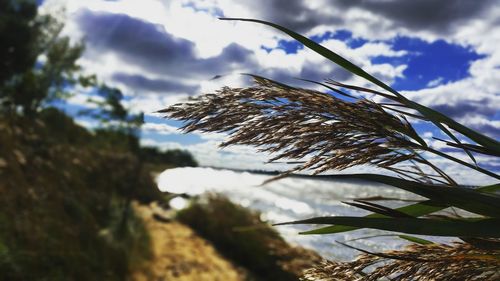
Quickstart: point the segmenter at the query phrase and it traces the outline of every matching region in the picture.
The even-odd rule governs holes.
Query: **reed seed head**
[[[450,280],[471,280],[491,281],[500,279],[500,261],[499,257],[500,251],[490,249],[486,250],[475,247],[467,243],[456,243],[452,245],[438,244],[429,244],[425,245],[411,244],[402,250],[385,252],[381,254],[362,254],[357,260],[350,262],[341,262],[325,261],[317,266],[306,271],[303,280],[320,280],[324,281],[337,280],[364,280],[368,281],[383,280],[391,280],[395,281],[404,280]]]
[[[188,102],[174,105],[159,112],[165,113],[167,117],[184,121],[184,132],[200,131],[209,132],[227,132],[230,138],[220,146],[236,145],[250,145],[275,155],[269,162],[280,160],[307,160],[301,165],[294,170],[310,169],[317,173],[332,169],[344,169],[356,165],[369,164],[386,167],[415,158],[408,135],[412,128],[406,120],[388,113],[378,104],[365,99],[359,99],[353,102],[340,99],[328,94],[313,90],[292,87],[261,77],[254,77],[256,85],[246,88],[236,88],[224,87],[216,92],[197,97]]]

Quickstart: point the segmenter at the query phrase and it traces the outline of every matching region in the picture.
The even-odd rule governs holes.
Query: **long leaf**
[[[395,209],[400,212],[416,217],[427,215],[444,209],[449,206],[439,205],[429,200],[419,203],[413,204]],[[300,234],[308,235],[319,234],[332,234],[345,232],[355,230],[360,228],[356,227],[340,225],[335,225],[302,232]],[[500,190],[500,184],[491,185],[483,186],[474,189],[481,192],[492,193]],[[366,218],[383,218],[387,216],[385,216],[378,214],[371,214],[364,217]]]
[[[415,102],[409,100],[392,88],[349,61],[336,53],[297,33],[279,25],[269,22],[260,20],[243,18],[219,18],[222,20],[232,20],[252,22],[258,23],[270,26],[279,30],[287,34],[307,47],[352,73],[361,77],[390,92],[401,99],[400,102],[404,103],[409,106],[418,111],[424,116],[431,120],[435,124],[442,129],[444,127],[439,123],[445,123],[451,128],[464,135],[477,143],[482,145],[495,153],[500,153],[500,142],[493,139],[467,127],[462,125],[443,114]],[[444,132],[460,144],[457,138],[445,128]]]
[[[432,123],[440,122],[447,125],[454,130],[460,133],[481,145],[490,151],[489,154],[500,154],[500,142],[465,126],[459,123],[445,115],[433,109],[424,106],[413,101],[409,101],[412,106],[423,115],[427,117],[432,120],[436,121]],[[460,143],[457,144],[461,147],[464,146]]]
[[[443,142],[449,146],[455,147],[456,148],[460,148],[464,147],[466,148],[470,151],[483,154],[499,157],[500,157],[500,154],[495,154],[494,152],[486,150],[485,149],[484,147],[468,143],[462,143],[462,146],[458,145],[455,143],[444,140],[440,138],[435,137],[431,137],[434,139]]]
[[[309,82],[315,84],[320,85],[341,95],[347,97],[354,99],[356,99],[357,98],[340,90],[332,87],[324,83],[319,82],[312,80],[300,78],[296,78],[302,81]]]
[[[395,236],[408,241],[415,243],[424,245],[429,244],[433,244],[434,242],[428,240],[413,236],[407,235],[387,234],[380,234],[376,235],[364,236],[346,240],[345,242],[350,242],[359,240],[363,240],[375,238],[384,237],[393,237]]]
[[[477,237],[500,238],[500,219],[454,220],[442,220],[414,218],[375,218],[357,217],[340,216],[336,217],[320,217],[296,221],[277,224],[275,225],[306,224],[335,224],[354,227],[360,227],[399,232],[421,235],[460,237]]]
[[[364,78],[388,91],[398,95],[401,95],[396,92],[390,87],[376,78],[369,74],[359,67],[332,51],[301,35],[284,27],[278,25],[270,22],[259,20],[254,19],[238,18],[219,18],[222,20],[232,20],[254,22],[264,24],[275,28],[287,34],[293,38],[300,42],[317,53],[334,62],[352,73]]]
[[[344,84],[330,79],[327,83],[338,86],[358,91],[366,92],[381,96],[391,100],[396,101],[400,103],[407,108],[411,108],[419,112],[426,117],[425,120],[430,121],[456,142],[455,146],[464,150],[474,163],[477,165],[475,158],[469,150],[468,147],[461,143],[458,138],[445,127],[440,123],[442,122],[448,124],[445,119],[449,117],[447,117],[434,110],[433,110],[415,102],[409,100],[402,96],[394,90],[397,95],[396,97],[388,95],[384,93],[371,89],[363,87],[352,85]],[[422,146],[427,147],[425,141]]]
[[[400,212],[416,217],[418,217],[439,211],[444,209],[448,206],[444,206],[436,205],[433,201],[428,200],[423,202],[402,207],[395,209]],[[355,230],[364,227],[359,227],[340,225],[335,225],[302,232],[299,234],[331,234],[345,232]],[[364,217],[366,218],[386,218],[386,216],[379,214],[371,214]]]
[[[433,242],[428,240],[417,237],[406,235],[399,235],[398,237],[405,240],[415,243],[423,245],[435,244]]]
[[[345,204],[362,209],[366,210],[383,215],[389,217],[397,218],[400,217],[413,217],[407,214],[393,209],[388,207],[373,203],[359,200],[355,201],[357,202],[342,202]]]
[[[459,187],[448,187],[426,184],[383,175],[367,174],[346,174],[342,175],[316,176],[319,178],[329,178],[333,179],[344,178],[356,178],[385,184],[405,190],[422,196],[432,200],[438,204],[458,207],[464,210],[483,215],[493,217],[500,217],[500,196],[493,194],[486,194],[482,192],[478,192],[474,189]]]
[[[476,188],[475,190],[482,192],[489,193],[494,193],[498,191],[500,191],[500,184],[492,184],[494,185],[489,185]]]

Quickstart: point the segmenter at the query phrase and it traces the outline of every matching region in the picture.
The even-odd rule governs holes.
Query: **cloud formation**
[[[250,0],[233,3],[229,0],[222,0],[218,1],[212,1],[213,5],[221,5],[224,16],[233,17],[252,17],[271,21],[303,33],[308,32],[320,26],[327,26],[339,28],[344,27],[358,34],[372,39],[374,34],[380,39],[384,33],[392,36],[400,30],[425,33],[437,36],[449,36],[472,20],[483,19],[495,2],[494,0],[477,1],[459,0],[439,1],[429,0],[409,1],[387,0],[383,1],[375,0],[333,0],[314,1],[292,0]]]
[[[122,83],[129,88],[135,91],[143,91],[161,93],[169,92],[178,93],[186,93],[193,94],[198,93],[199,87],[195,85],[188,85],[175,81],[164,79],[150,79],[142,75],[138,74],[129,74],[121,72],[117,72],[112,75],[112,80],[117,82]]]
[[[390,84],[405,80],[418,78],[421,73],[413,72],[417,66],[426,71],[420,87],[404,88],[403,95],[450,115],[457,120],[491,136],[499,138],[500,76],[500,7],[492,0],[477,1],[457,0],[440,1],[426,0],[414,1],[378,0],[252,0],[234,1],[230,0],[178,1],[156,0],[86,1],[66,0],[70,14],[70,25],[86,38],[87,47],[83,64],[108,83],[121,87],[125,94],[134,97],[128,103],[141,111],[152,112],[193,95],[212,90],[224,85],[241,86],[246,84],[234,74],[242,72],[254,73],[299,86],[314,87],[293,78],[297,77],[319,80],[328,78],[356,84],[364,82],[305,48],[294,47],[291,40],[282,33],[258,24],[217,21],[218,16],[257,18],[272,21],[321,40],[322,44],[356,63],[373,75]],[[463,49],[466,53],[459,63],[453,52],[446,52],[438,58],[422,54],[433,50],[422,46],[433,46],[439,50],[445,43]],[[210,149],[203,157],[203,165],[217,158],[218,163],[224,163],[215,146],[202,142],[191,147],[204,147],[193,151],[201,155],[203,149]],[[403,37],[412,39],[402,49],[397,46]],[[468,49],[477,54],[472,60],[468,55]],[[215,75],[223,75],[221,79],[210,81]],[[63,0],[47,0],[44,4],[59,2]],[[247,153],[244,158],[251,158],[255,153]],[[294,52],[287,52],[288,45]]]
[[[414,31],[420,31],[424,30],[443,35],[447,35],[468,20],[480,18],[483,14],[493,3],[493,1],[477,1],[459,0],[437,1],[432,0],[404,1],[390,0],[386,1],[368,0],[341,0],[335,1],[339,10],[350,9],[360,9],[374,14],[391,22],[392,28],[399,26]]]
[[[118,14],[102,12],[93,12],[89,10],[81,10],[77,16],[77,21],[81,30],[85,35],[86,43],[90,46],[88,55],[95,57],[108,53],[112,53],[118,56],[127,63],[156,74],[165,74],[171,77],[182,77],[188,76],[192,79],[196,78],[200,79],[208,78],[215,73],[237,69],[243,66],[247,67],[252,65],[252,52],[235,43],[231,44],[223,49],[221,54],[215,57],[207,58],[197,58],[194,43],[188,40],[176,37],[166,31],[165,27],[122,14]]]

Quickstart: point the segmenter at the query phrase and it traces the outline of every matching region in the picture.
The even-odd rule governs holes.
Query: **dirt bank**
[[[241,269],[237,269],[232,263],[222,257],[207,240],[201,238],[197,235],[188,227],[176,221],[170,221],[166,222],[154,218],[153,213],[161,213],[161,211],[153,206],[134,204],[137,215],[143,219],[151,239],[152,256],[150,261],[145,262],[143,266],[133,272],[130,278],[131,281],[140,281],[153,280],[157,281],[170,280],[181,280],[185,281],[192,280],[210,280],[233,281],[245,280],[245,275]]]

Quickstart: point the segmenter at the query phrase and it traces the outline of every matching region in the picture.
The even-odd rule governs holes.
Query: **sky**
[[[296,86],[314,88],[316,86],[298,81],[297,77],[319,81],[330,78],[346,83],[367,86],[366,82],[327,61],[280,32],[265,26],[252,23],[221,21],[218,17],[242,17],[266,20],[282,25],[309,37],[353,62],[411,99],[440,111],[460,122],[496,139],[500,137],[500,4],[493,0],[471,1],[465,0],[436,1],[432,0],[401,1],[349,0],[326,1],[286,0],[208,0],[204,1],[132,0],[105,1],[101,0],[46,0],[41,3],[41,12],[55,12],[66,24],[63,32],[75,41],[84,40],[87,49],[79,62],[87,73],[94,74],[108,85],[121,89],[127,98],[127,106],[135,112],[143,111],[146,115],[146,122],[142,130],[141,143],[167,149],[179,148],[190,150],[201,165],[245,169],[284,169],[279,165],[264,164],[269,156],[240,145],[219,150],[218,145],[224,139],[225,135],[192,133],[185,136],[177,130],[181,123],[164,119],[153,112],[197,95],[213,92],[223,86],[249,86],[250,81],[239,73],[254,73]],[[465,181],[491,182],[491,179],[437,158],[431,159],[454,176]],[[93,94],[83,89],[76,89],[77,94],[62,106],[70,114],[93,105],[86,100]],[[433,147],[447,151],[442,143],[431,137],[444,137],[432,126],[416,122],[415,127]],[[500,161],[484,156],[478,156],[479,164],[500,172]],[[91,120],[81,118],[79,122],[89,127],[95,126]],[[451,150],[456,157],[467,160],[460,152]],[[359,167],[353,171],[370,171],[368,167]],[[221,79],[211,79],[221,74]]]

